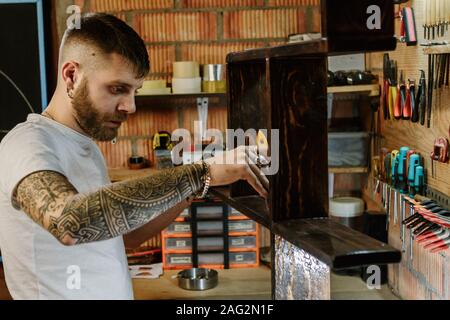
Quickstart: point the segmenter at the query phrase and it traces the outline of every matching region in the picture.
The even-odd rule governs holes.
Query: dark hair
[[[90,43],[98,48],[105,54],[115,53],[119,54],[127,59],[135,66],[135,70],[138,78],[143,78],[148,74],[150,67],[148,53],[144,42],[140,36],[127,24],[123,21],[112,15],[101,13],[89,13],[81,16],[81,29],[68,29],[65,34],[65,39],[66,43],[79,40],[80,41]]]

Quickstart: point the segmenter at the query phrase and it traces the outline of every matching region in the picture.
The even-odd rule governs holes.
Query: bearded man
[[[120,126],[135,110],[135,93],[141,86],[149,70],[149,61],[145,44],[135,31],[122,21],[110,15],[102,14],[92,14],[81,17],[81,29],[66,30],[60,49],[57,87],[48,106],[42,114],[30,114],[25,122],[18,125],[4,138],[0,146],[0,247],[2,252],[7,285],[13,299],[133,299],[133,291],[126,258],[123,236],[144,230],[149,238],[171,223],[195,196],[206,193],[209,186],[227,185],[238,180],[247,180],[263,197],[267,196],[267,179],[251,161],[256,155],[256,148],[240,148],[226,152],[224,156],[237,160],[232,164],[224,164],[213,158],[197,163],[160,171],[147,177],[111,184],[104,159],[94,140],[109,141],[116,137]],[[79,274],[77,286],[70,282],[74,270]]]

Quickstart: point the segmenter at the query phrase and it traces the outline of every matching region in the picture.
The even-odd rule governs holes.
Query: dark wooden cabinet
[[[270,183],[269,198],[267,202],[255,194],[249,185],[242,182],[232,185],[230,195],[222,194],[222,199],[245,214],[269,228],[273,234],[272,245],[272,277],[273,299],[301,299],[330,298],[330,269],[352,267],[373,264],[398,263],[402,254],[396,249],[328,219],[328,187],[327,124],[327,60],[329,55],[344,52],[387,50],[395,48],[393,29],[394,10],[392,1],[348,1],[324,0],[322,4],[323,33],[325,38],[308,42],[232,53],[227,56],[228,78],[228,124],[231,129],[268,129],[269,145],[273,145],[269,131],[278,129],[278,171],[269,177]],[[365,30],[368,5],[378,5],[384,25],[380,30]],[[337,15],[344,12],[355,19],[343,27],[338,22],[347,23]],[[357,41],[358,37],[365,40],[354,43],[344,40],[353,38]],[[315,282],[314,286],[307,285],[306,281]]]

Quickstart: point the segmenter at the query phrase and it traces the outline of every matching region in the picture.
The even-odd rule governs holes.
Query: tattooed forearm
[[[109,239],[129,232],[145,224],[201,189],[202,166],[195,164],[161,171],[151,176],[112,184],[101,188],[95,192],[87,194],[78,194],[75,188],[59,173],[48,171],[44,171],[32,174],[23,180],[18,186],[16,200],[21,209],[27,213],[31,218],[53,234],[60,241],[65,244],[78,244]]]

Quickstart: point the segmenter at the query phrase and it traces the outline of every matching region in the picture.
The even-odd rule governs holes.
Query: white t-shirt
[[[43,170],[53,170],[66,176],[78,192],[90,192],[110,182],[103,156],[93,140],[57,122],[37,114],[30,114],[25,122],[18,125],[4,138],[0,145],[0,249],[3,257],[6,282],[13,299],[133,299],[132,286],[122,236],[109,240],[71,246],[64,246],[48,232],[21,211],[14,209],[11,202],[12,193],[18,182],[31,173]]]

